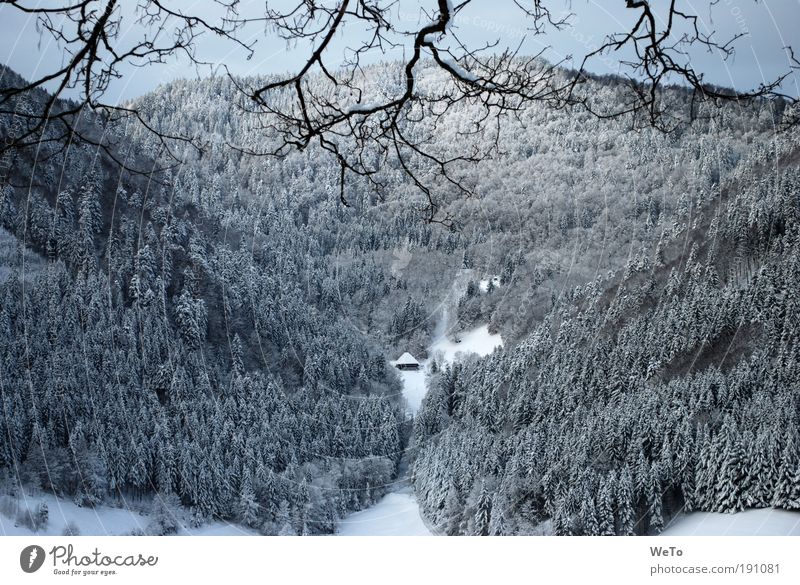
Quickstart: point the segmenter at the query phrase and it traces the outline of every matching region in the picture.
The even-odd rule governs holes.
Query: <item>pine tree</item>
[[[651,481],[647,490],[647,496],[649,503],[649,518],[650,530],[658,534],[664,528],[663,505],[663,498],[661,481],[658,478],[658,473],[651,473]]]
[[[701,435],[700,435],[696,444],[696,448],[698,453],[695,468],[694,493],[693,498],[694,509],[701,510],[711,510],[714,506],[714,492],[712,480],[715,474],[714,465],[714,458],[713,443],[710,441],[707,427],[704,427]]]
[[[732,418],[728,416],[722,429],[721,441],[717,442],[722,450],[722,457],[718,475],[716,479],[716,510],[720,512],[727,512],[731,513],[740,511],[744,509],[744,504],[742,494],[742,485],[745,479],[745,460],[741,442],[736,433],[736,428]]]
[[[256,500],[255,494],[249,472],[248,472],[242,482],[239,495],[237,515],[239,522],[250,527],[254,527],[258,525],[259,515],[259,506]]]
[[[776,507],[793,510],[800,509],[800,477],[800,453],[798,453],[796,432],[790,431],[787,441],[783,450],[780,465],[778,469],[778,478],[772,503]]]
[[[746,474],[742,486],[743,504],[745,508],[763,508],[770,506],[774,493],[774,482],[777,476],[773,452],[774,448],[770,436],[764,433],[760,433],[751,448],[746,470]],[[745,443],[747,445],[747,436],[744,437]]]
[[[102,218],[99,196],[100,186],[100,181],[96,170],[92,166],[78,196],[78,223],[81,251],[81,267],[87,275],[95,264],[95,236],[101,228]]]
[[[172,493],[167,494],[156,494],[149,517],[149,521],[147,530],[149,535],[158,536],[175,534],[180,526],[177,516],[180,506],[180,502],[177,496]]]
[[[82,475],[78,491],[74,499],[79,506],[88,506],[93,507],[99,505],[104,499],[108,490],[108,469],[102,456],[92,450],[88,450],[85,454],[80,454],[81,460],[79,464],[82,471]]]
[[[32,490],[34,494],[46,486],[47,476],[47,462],[44,451],[45,447],[40,431],[34,431],[29,445],[27,455],[23,464],[20,476],[24,486]]]
[[[175,308],[175,316],[177,325],[183,339],[189,349],[197,349],[205,337],[206,327],[206,312],[204,302],[200,299],[192,299],[187,290],[184,290],[178,299]]]
[[[587,497],[582,500],[579,516],[583,535],[595,536],[600,534],[600,525],[598,520],[596,507],[594,499],[590,497]]]
[[[504,508],[501,504],[501,492],[496,492],[492,500],[491,510],[492,509],[489,533],[494,536],[502,536],[507,534],[508,527],[505,515]]]
[[[572,522],[572,519],[566,509],[563,500],[556,505],[556,512],[553,521],[553,529],[555,535],[570,536],[574,534]]]
[[[492,504],[488,491],[486,487],[485,481],[482,481],[479,496],[476,505],[476,510],[474,520],[474,534],[478,536],[487,536],[489,533],[489,528],[491,520]]]
[[[622,471],[619,480],[616,494],[619,526],[617,534],[628,536],[634,535],[636,520],[634,505],[633,482],[629,468],[625,466]]]
[[[598,500],[597,512],[599,525],[599,534],[605,536],[611,536],[615,535],[615,522],[613,504],[612,481],[608,478],[604,478],[601,485]]]
[[[231,346],[231,354],[232,368],[235,373],[242,375],[244,372],[244,358],[243,360],[244,352],[240,338],[237,332],[234,336]]]

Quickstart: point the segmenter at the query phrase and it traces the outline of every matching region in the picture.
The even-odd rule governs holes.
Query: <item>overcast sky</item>
[[[699,15],[708,31],[715,30],[719,41],[741,33],[735,58],[724,62],[720,55],[699,50],[691,55],[696,68],[705,73],[707,81],[744,90],[754,87],[787,71],[790,63],[784,46],[792,45],[800,56],[800,0],[720,0],[712,10],[707,1],[683,0],[685,6]],[[629,29],[635,12],[624,8],[624,0],[572,0],[573,26],[565,31],[537,37],[526,30],[526,19],[512,0],[473,0],[472,4],[460,13],[454,29],[469,47],[499,40],[502,47],[522,45],[522,53],[533,54],[546,47],[548,59],[555,61],[571,55],[577,60],[600,43],[606,34]],[[33,18],[8,5],[0,7],[0,54],[7,65],[28,78],[50,73],[61,64],[63,53],[49,38],[37,34]],[[198,46],[199,55],[206,60],[224,64],[236,74],[269,74],[296,70],[308,53],[305,46],[288,47],[272,33],[254,27],[245,31],[246,38],[257,41],[255,55],[249,61],[241,48],[211,37],[201,40]],[[108,101],[137,97],[172,79],[198,76],[197,72],[178,60],[166,64],[143,69],[131,68],[123,71],[123,79],[116,81],[106,97]],[[434,0],[399,0],[393,11],[394,22],[411,28],[426,19],[420,8],[436,6]],[[358,36],[359,30],[344,29],[328,58],[328,64],[333,67]],[[169,2],[187,12],[195,11],[213,18],[213,5],[210,0]],[[143,32],[130,15],[125,13],[120,44]],[[598,73],[617,73],[618,65],[613,59],[595,60],[592,69]],[[242,2],[241,14],[256,16],[263,11],[264,1],[246,1]],[[796,76],[782,88],[788,93],[800,95]],[[551,5],[561,11],[569,4],[564,0],[551,0]],[[59,3],[54,0],[28,0],[27,5]],[[402,58],[402,48],[389,55],[383,59]],[[136,0],[124,0],[125,10],[132,10]],[[208,75],[211,71],[203,69],[199,75]],[[665,5],[667,0],[654,0]]]

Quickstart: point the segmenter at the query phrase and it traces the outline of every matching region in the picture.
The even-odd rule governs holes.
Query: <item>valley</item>
[[[0,187],[0,323],[7,334],[0,338],[0,493],[8,498],[3,530],[15,531],[23,497],[47,503],[51,519],[41,532],[55,535],[73,515],[83,531],[182,533],[197,529],[279,535],[433,533],[447,535],[560,534],[653,535],[689,521],[687,531],[724,524],[689,514],[737,514],[773,508],[786,531],[800,506],[798,414],[799,346],[798,130],[773,131],[789,112],[760,101],[724,109],[701,104],[699,120],[672,133],[632,127],[633,119],[601,120],[585,111],[562,111],[537,102],[526,106],[498,139],[502,156],[457,170],[472,197],[446,186],[436,196],[444,222],[426,221],[426,198],[399,166],[381,165],[381,192],[364,177],[348,177],[342,203],[335,157],[317,145],[277,158],[250,156],[227,146],[232,138],[245,138],[254,150],[270,150],[276,139],[247,114],[232,79],[221,77],[168,83],[134,102],[156,129],[207,139],[203,155],[188,149],[181,164],[153,180],[120,169],[111,158],[86,148],[60,149],[55,139],[15,160]],[[455,156],[468,145],[485,146],[495,138],[458,129],[481,110],[461,102],[446,113],[436,147],[442,156]],[[90,117],[83,122],[99,134],[114,130],[138,162],[161,151],[151,132]],[[617,104],[624,86],[614,77],[587,80],[598,103]],[[390,62],[365,69],[375,88],[394,84],[402,69]],[[431,63],[420,65],[420,91],[438,92],[442,78]],[[392,364],[408,352],[423,369],[400,371]],[[44,91],[20,104],[34,111],[46,103]],[[427,141],[427,129],[408,123],[409,138]],[[664,98],[681,100],[685,92],[672,87]],[[276,105],[293,96],[278,92]]]

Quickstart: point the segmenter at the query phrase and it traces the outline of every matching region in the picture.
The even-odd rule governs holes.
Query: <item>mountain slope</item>
[[[776,140],[778,172],[765,172],[765,151],[757,149],[741,165],[721,196],[700,205],[670,242],[628,266],[621,280],[590,283],[564,296],[535,331],[512,350],[469,367],[445,371],[430,389],[415,427],[419,454],[415,466],[415,487],[424,514],[446,533],[642,534],[660,531],[675,512],[696,510],[731,512],[754,507],[800,508],[800,322],[800,295],[800,171],[797,166],[797,135]]]
[[[265,532],[332,532],[337,517],[373,502],[396,473],[403,424],[398,382],[376,345],[349,324],[306,298],[307,250],[316,245],[283,212],[261,222],[263,233],[244,238],[244,224],[231,229],[230,216],[243,211],[239,207],[224,215],[209,214],[178,197],[169,175],[154,182],[120,172],[103,153],[77,148],[43,155],[34,166],[21,155],[3,184],[0,220],[24,244],[42,252],[51,260],[34,282],[22,281],[17,273],[0,284],[0,322],[8,333],[0,341],[3,419],[0,423],[0,485],[13,493],[20,482],[34,492],[42,489],[73,498],[79,505],[92,506],[107,500],[124,502],[158,492],[168,501],[179,501],[198,518],[230,518]],[[5,131],[13,132],[13,121],[6,120]],[[25,107],[36,108],[34,95]],[[134,154],[145,159],[141,146]]]

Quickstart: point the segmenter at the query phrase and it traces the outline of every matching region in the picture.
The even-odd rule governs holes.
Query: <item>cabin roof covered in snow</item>
[[[397,361],[396,364],[401,365],[407,364],[412,365],[414,364],[419,365],[419,362],[415,359],[413,355],[408,352],[404,352]]]

